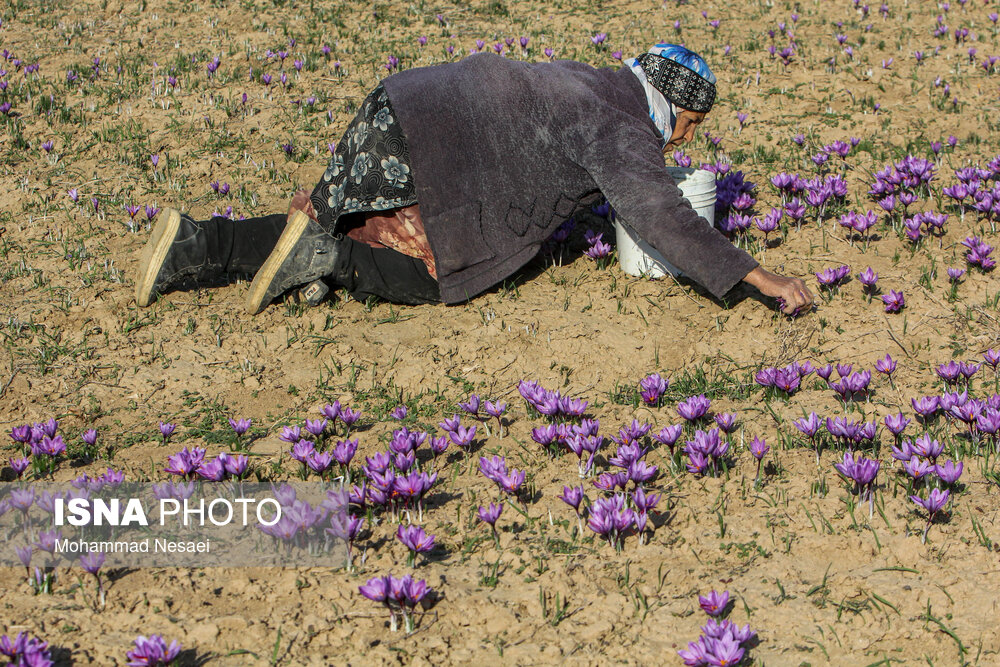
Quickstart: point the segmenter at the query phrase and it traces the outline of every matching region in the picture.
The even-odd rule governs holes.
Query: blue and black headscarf
[[[672,135],[678,109],[707,113],[714,103],[716,92],[716,77],[701,57],[683,46],[661,43],[651,48],[648,52],[625,62],[645,87],[651,118],[666,140]]]

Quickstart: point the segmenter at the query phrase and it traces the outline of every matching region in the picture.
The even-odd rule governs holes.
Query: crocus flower
[[[924,532],[923,539],[925,542],[927,531],[938,513],[942,510],[949,500],[950,492],[947,490],[942,490],[935,488],[929,492],[927,499],[920,498],[918,495],[909,496],[912,502],[926,510],[928,514],[928,522]]]
[[[237,437],[242,437],[247,432],[248,432],[252,425],[252,419],[244,419],[234,420],[233,418],[229,418],[228,422]]]
[[[315,452],[315,443],[312,441],[301,439],[294,444],[290,452],[292,458],[304,464],[307,464],[308,458]]]
[[[876,285],[879,277],[877,273],[875,273],[871,267],[867,267],[864,271],[858,274],[858,280],[865,288],[870,289]]]
[[[890,290],[889,294],[880,296],[885,305],[885,312],[890,313],[895,313],[900,311],[905,306],[905,302],[903,294],[901,291]]]
[[[0,636],[0,654],[10,658],[12,665],[31,667],[50,667],[54,664],[48,647],[48,643],[29,636],[25,633],[18,633],[12,641],[7,635]],[[35,567],[36,576],[40,576],[40,569]]]
[[[483,408],[486,414],[499,420],[502,415],[506,413],[507,407],[506,403],[498,401],[494,402],[490,401],[486,401]]]
[[[476,434],[476,426],[474,425],[467,427],[460,425],[454,431],[447,433],[453,443],[463,449],[471,446]]]
[[[718,617],[724,613],[730,601],[730,595],[728,591],[723,591],[721,594],[713,590],[705,596],[699,596],[699,605],[709,616]]]
[[[690,422],[696,421],[704,417],[707,413],[710,407],[711,401],[703,394],[696,396],[691,396],[680,403],[677,408],[678,413],[681,417]]]
[[[322,475],[330,466],[332,463],[333,458],[331,452],[327,451],[322,452],[312,451],[306,458],[305,462],[307,466],[315,472]]]
[[[898,436],[902,433],[910,422],[911,421],[901,413],[893,415],[887,415],[884,420],[886,427],[893,435]]]
[[[733,413],[723,413],[715,415],[715,421],[721,431],[728,434],[735,430],[736,424],[736,415]]]
[[[820,421],[818,416],[814,411],[806,417],[793,422],[794,426],[802,433],[811,439],[815,437],[820,427]]]
[[[373,577],[364,584],[359,587],[359,592],[366,598],[375,602],[385,602],[389,593],[389,581],[388,577]]]
[[[312,435],[317,438],[321,436],[325,430],[328,423],[328,419],[316,420],[305,419],[305,430]]]
[[[875,367],[877,371],[886,375],[891,379],[891,375],[897,369],[897,363],[887,354],[884,358],[880,359],[875,362]]]
[[[341,409],[340,401],[335,401],[334,403],[325,405],[319,412],[331,422],[335,422],[339,417]]]
[[[935,465],[935,472],[941,480],[943,482],[948,485],[954,485],[962,475],[964,466],[963,462],[954,462],[949,460],[942,464]]]
[[[638,488],[633,491],[632,497],[633,503],[638,511],[644,514],[655,508],[661,498],[661,494],[647,494],[643,488]]]
[[[490,525],[495,540],[499,545],[499,539],[496,528],[496,523],[502,512],[503,508],[503,504],[495,504],[491,502],[488,506],[479,506],[477,514],[479,520]]]
[[[98,572],[105,562],[105,554],[101,552],[89,552],[80,558],[81,567],[88,573],[96,576]]]
[[[338,441],[332,451],[334,459],[342,466],[348,466],[352,460],[356,452],[358,444],[358,439],[346,440]]]
[[[413,525],[404,526],[400,525],[396,534],[397,539],[410,551],[410,562],[411,568],[415,562],[416,554],[429,552],[434,547],[435,539],[434,535],[427,535],[421,526]]]
[[[667,445],[670,450],[671,454],[673,454],[674,446],[683,431],[683,424],[677,424],[662,429],[658,432],[652,435],[653,439],[662,444]]]
[[[939,410],[940,405],[939,398],[935,396],[928,396],[919,398],[911,398],[911,405],[916,413],[925,419],[932,415]]]
[[[25,457],[20,457],[18,458],[11,458],[8,463],[18,478],[20,479],[24,472],[30,465],[30,460]]]
[[[709,655],[713,655],[710,647],[706,645],[706,641],[714,643],[711,639],[701,637],[697,642],[689,642],[687,649],[680,649],[677,652],[687,667],[704,667],[709,665]]]
[[[915,480],[921,479],[926,475],[934,471],[934,466],[931,466],[928,462],[918,458],[917,456],[913,456],[909,461],[905,462],[903,466],[904,470],[909,476]]]
[[[459,403],[459,407],[472,416],[477,416],[481,405],[481,401],[478,395],[472,394],[465,403]]]
[[[176,425],[171,423],[166,423],[161,421],[159,424],[159,430],[163,439],[163,442],[166,443],[169,439],[176,429]]]
[[[589,258],[599,262],[598,267],[601,268],[600,261],[605,259],[610,256],[612,249],[611,245],[602,241],[600,238],[596,238],[595,240],[584,253]]]
[[[359,420],[362,414],[360,409],[358,410],[352,410],[346,407],[342,407],[338,415],[341,421],[347,428],[348,432],[350,431],[350,427]]]
[[[97,431],[94,429],[89,429],[81,435],[81,438],[87,446],[93,447],[96,443],[98,435]]]
[[[763,458],[765,457],[770,450],[770,448],[763,439],[756,437],[751,442],[749,449],[752,455],[757,461],[757,469],[756,480],[760,480],[760,472]]]
[[[584,494],[582,486],[572,487],[564,486],[563,493],[558,497],[572,507],[579,515],[580,511],[580,507]]]
[[[445,419],[438,425],[447,433],[452,433],[456,431],[460,425],[460,417],[456,414],[451,417]]]
[[[181,650],[181,646],[175,639],[168,645],[161,635],[155,634],[148,637],[140,635],[134,641],[134,647],[126,653],[126,658],[130,661],[126,664],[130,667],[165,667],[173,664]]]
[[[756,437],[751,442],[749,449],[753,457],[758,460],[759,463],[770,450],[770,448],[763,439]]]

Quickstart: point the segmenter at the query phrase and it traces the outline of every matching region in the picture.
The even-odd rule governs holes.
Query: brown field
[[[855,421],[913,412],[909,398],[943,391],[934,369],[948,360],[977,361],[1000,341],[996,274],[966,267],[963,239],[974,234],[993,244],[998,235],[973,211],[962,219],[939,194],[962,165],[987,162],[1000,153],[997,115],[1000,78],[978,64],[1000,51],[990,2],[953,3],[946,14],[934,2],[890,0],[887,19],[872,2],[867,18],[849,2],[577,2],[363,3],[14,0],[1,11],[0,44],[22,63],[2,62],[11,109],[0,124],[0,429],[56,417],[71,449],[54,475],[58,482],[114,467],[133,481],[164,480],[166,457],[185,445],[223,451],[228,417],[251,417],[258,435],[249,452],[264,479],[294,478],[298,470],[278,435],[336,398],[364,411],[357,464],[382,447],[394,426],[387,413],[403,401],[410,409],[409,427],[433,430],[471,393],[509,403],[507,434],[477,437],[476,456],[500,453],[528,476],[524,515],[508,504],[499,522],[499,548],[476,518],[476,507],[497,498],[493,486],[451,446],[422,524],[439,546],[411,569],[388,514],[362,532],[356,570],[149,568],[110,573],[107,606],[94,611],[90,578],[60,570],[52,594],[34,595],[21,568],[0,568],[0,635],[26,631],[49,642],[60,664],[122,664],[135,636],[159,633],[184,645],[181,664],[682,664],[675,652],[699,635],[698,594],[726,589],[736,600],[729,618],[759,631],[745,665],[999,664],[996,458],[988,442],[979,454],[942,418],[933,431],[966,466],[960,490],[922,544],[925,517],[907,498],[906,475],[889,454],[892,436],[880,428],[878,511],[849,510],[849,491],[832,466],[844,453],[826,449],[820,467],[791,422],[813,410],[823,417],[845,414],[835,394],[813,375],[789,399],[766,399],[752,377],[758,368],[810,360],[872,370],[872,392],[845,413]],[[780,202],[768,179],[779,171],[815,175],[809,156],[833,140],[861,139],[846,161],[847,210],[878,209],[867,195],[873,173],[908,153],[933,159],[929,142],[958,138],[941,151],[931,197],[910,209],[951,212],[944,235],[914,246],[880,223],[870,244],[851,241],[833,217],[789,228],[764,252],[760,233],[749,244],[764,266],[817,284],[813,272],[847,263],[853,278],[806,316],[791,321],[749,287],[720,304],[692,283],[629,278],[615,264],[601,271],[585,256],[582,224],[557,262],[542,254],[518,276],[463,305],[407,307],[337,298],[310,309],[288,301],[251,318],[242,311],[248,282],[167,295],[148,309],[137,309],[133,289],[137,256],[149,234],[144,212],[131,227],[125,205],[178,206],[203,219],[232,205],[234,216],[284,211],[291,193],[320,179],[329,151],[393,54],[405,69],[458,58],[483,38],[487,46],[521,34],[532,38],[525,53],[515,44],[508,57],[544,60],[543,49],[600,66],[618,66],[611,52],[635,55],[657,41],[683,41],[706,58],[719,78],[720,98],[704,128],[723,139],[716,153],[701,136],[687,151],[697,162],[725,158],[757,184],[758,213]],[[731,470],[717,478],[692,476],[660,447],[646,456],[661,471],[652,489],[663,494],[647,544],[629,536],[621,554],[578,524],[558,493],[580,482],[570,453],[552,460],[530,437],[534,419],[516,390],[523,378],[586,400],[606,437],[636,418],[659,428],[679,422],[675,405],[689,394],[708,393],[714,413],[737,413]],[[389,632],[386,614],[356,590],[369,576],[411,572],[435,590],[411,634]],[[869,265],[879,274],[881,290],[903,290],[907,308],[894,315],[864,296],[855,275]],[[653,371],[674,381],[663,407],[635,406],[632,387]],[[766,50],[789,43],[777,27],[795,12],[796,53],[787,67]],[[747,445],[757,435],[772,446],[760,486]],[[969,386],[977,398],[996,392],[994,371],[984,365]],[[98,429],[99,457],[78,456],[79,433]],[[891,385],[872,365],[888,353],[900,363]],[[179,424],[172,445],[160,445],[159,420]],[[950,288],[947,267],[969,268],[956,290]],[[943,38],[933,34],[938,13],[950,29]],[[231,184],[227,197],[212,192],[212,180]],[[264,53],[288,48],[284,67]],[[3,436],[2,465],[17,448]],[[222,64],[211,79],[205,65],[218,55]],[[589,39],[599,31],[609,36],[600,50]],[[964,26],[973,34],[958,44],[953,31]],[[846,34],[852,59],[834,37]],[[585,479],[588,499],[601,493]]]

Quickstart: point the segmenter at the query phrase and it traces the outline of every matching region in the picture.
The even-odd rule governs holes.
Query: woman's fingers
[[[793,314],[797,312],[805,312],[811,307],[812,301],[812,296],[804,282],[797,278],[789,279],[789,284],[786,289],[786,293],[784,297],[785,306],[782,311],[787,314]]]

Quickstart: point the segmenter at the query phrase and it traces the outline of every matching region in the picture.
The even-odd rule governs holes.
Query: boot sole
[[[310,222],[310,218],[302,211],[296,210],[290,217],[280,237],[272,251],[253,279],[246,302],[246,311],[255,316],[268,306],[270,302],[267,298],[267,292],[274,280],[276,275],[301,237]]]
[[[139,271],[140,276],[136,284],[136,302],[139,307],[148,307],[155,297],[155,282],[166,256],[178,233],[180,222],[180,213],[175,209],[165,209],[158,218],[140,258]]]

